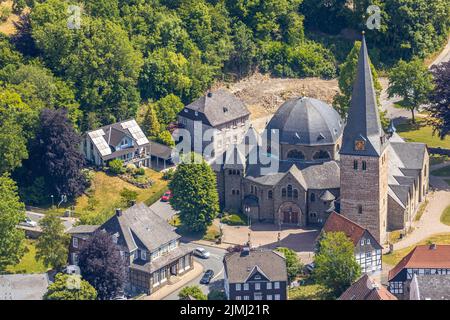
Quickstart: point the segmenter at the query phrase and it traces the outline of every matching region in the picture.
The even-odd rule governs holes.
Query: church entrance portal
[[[279,218],[283,224],[293,224],[298,225],[300,217],[301,211],[297,204],[290,202],[286,202],[281,205],[279,209]]]

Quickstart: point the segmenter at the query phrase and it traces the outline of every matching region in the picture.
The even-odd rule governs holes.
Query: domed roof
[[[276,112],[266,127],[268,134],[272,136],[272,129],[278,129],[280,142],[283,143],[297,145],[321,145],[334,144],[341,135],[343,130],[343,122],[336,110],[324,102],[313,98],[303,97],[286,101]]]

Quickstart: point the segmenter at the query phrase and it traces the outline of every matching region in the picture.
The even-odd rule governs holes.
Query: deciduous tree
[[[96,300],[97,296],[97,293],[94,287],[84,280],[78,275],[71,275],[60,273],[55,275],[55,279],[53,283],[50,284],[45,295],[44,296],[44,300]]]
[[[207,300],[207,296],[202,292],[199,286],[188,286],[186,287],[185,287],[179,292],[178,296],[180,300],[189,300],[190,298],[191,297],[197,300]]]
[[[438,133],[440,138],[443,139],[449,134],[450,130],[450,61],[432,67],[433,80],[435,87],[430,96],[430,100],[431,104],[428,109],[433,118],[430,122]]]
[[[293,280],[301,273],[303,266],[297,254],[294,250],[288,248],[282,247],[275,249],[280,252],[285,256],[287,268],[288,278],[290,282]]]

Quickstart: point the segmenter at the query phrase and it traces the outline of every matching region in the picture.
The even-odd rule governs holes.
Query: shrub
[[[145,169],[141,167],[142,168],[137,168],[134,172],[135,176],[136,175],[142,176],[145,175]]]
[[[165,180],[172,180],[172,179],[174,175],[175,171],[174,169],[170,169],[166,171],[163,174],[162,178]]]
[[[126,172],[132,174],[134,173],[137,168],[136,165],[132,164],[128,164],[126,167]]]
[[[180,300],[187,300],[191,297],[198,300],[206,300],[207,298],[205,294],[201,291],[200,287],[196,286],[190,286],[186,287],[185,287],[179,292],[178,296]]]
[[[119,159],[115,159],[109,162],[109,169],[111,173],[116,174],[120,174],[125,172],[125,170],[123,166],[123,161]]]
[[[127,189],[128,188],[123,188],[121,192],[120,191],[120,195],[123,201],[126,205],[130,205],[131,203],[137,199],[138,193],[135,191]]]
[[[209,301],[210,300],[226,300],[226,295],[224,291],[218,290],[213,290],[209,292],[207,297]]]

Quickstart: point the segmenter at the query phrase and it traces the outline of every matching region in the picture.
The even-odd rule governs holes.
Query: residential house
[[[80,250],[85,243],[88,238],[99,228],[99,225],[80,225],[74,227],[67,231],[71,238],[69,246],[69,265],[78,265],[78,258]]]
[[[366,274],[364,274],[343,293],[337,300],[397,300],[397,298],[392,294],[384,287],[380,284],[371,278]]]
[[[242,252],[235,252],[226,254],[223,261],[225,273],[224,279],[225,291],[228,300],[287,300],[287,283],[288,281],[286,263],[285,257],[281,253],[274,251],[244,248]]]
[[[230,92],[224,89],[221,89],[213,92],[211,91],[185,107],[178,115],[178,119],[179,127],[187,130],[190,135],[190,149],[201,154],[208,145],[213,144],[209,154],[213,158],[217,155],[224,152],[230,145],[240,143],[249,128],[250,124],[249,120],[250,112],[242,101],[237,98]],[[207,130],[215,130],[210,139],[203,139],[204,135]],[[183,140],[187,137],[183,136]]]
[[[335,212],[332,212],[328,218],[322,230],[324,232],[343,232],[351,240],[355,247],[355,257],[360,266],[363,273],[370,273],[380,271],[382,268],[382,247],[370,232],[366,229],[342,215]]]
[[[444,275],[420,275],[414,274],[410,286],[410,291],[409,300],[450,300],[450,274]]]
[[[120,122],[105,126],[95,130],[87,132],[83,134],[81,148],[87,162],[97,166],[106,166],[108,162],[114,159],[120,159],[126,164],[134,164],[138,167],[143,166],[152,167],[152,162],[161,160],[164,166],[171,163],[171,148],[152,141],[149,141],[135,120],[131,119],[126,121]]]
[[[179,241],[180,237],[172,226],[143,203],[134,205],[126,210],[116,209],[116,214],[96,230],[103,230],[111,234],[120,252],[128,267],[128,281],[127,290],[133,293],[139,293],[152,294],[160,288],[177,280],[177,277],[193,269],[193,261],[192,250],[180,245]],[[80,232],[72,233],[71,248],[74,243],[74,238],[80,238],[83,233],[85,226],[79,226]]]
[[[393,269],[389,271],[388,279],[389,283],[389,291],[400,298],[407,299],[410,295],[410,286],[414,275],[422,275],[426,276],[435,275],[450,275],[450,245],[440,245],[433,244],[429,245],[421,245],[417,246],[396,265]]]

